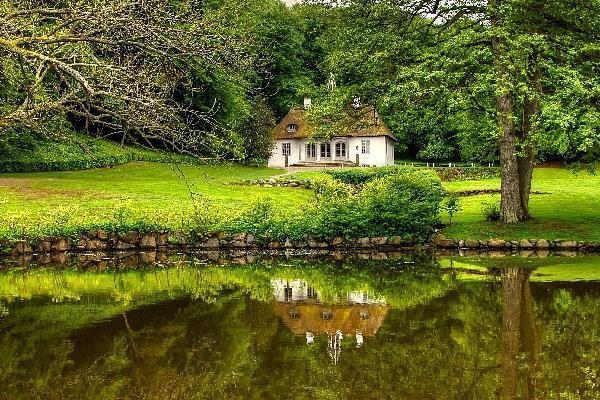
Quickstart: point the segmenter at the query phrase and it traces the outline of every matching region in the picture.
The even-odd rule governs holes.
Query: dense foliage
[[[64,133],[62,135],[68,140],[25,133],[18,135],[8,134],[0,138],[0,173],[7,173],[41,171],[65,171],[107,167],[122,164],[133,161],[171,162],[193,163],[198,162],[193,158],[171,153],[152,151],[138,147],[122,146],[74,132]]]

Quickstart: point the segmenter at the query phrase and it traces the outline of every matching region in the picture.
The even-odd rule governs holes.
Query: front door
[[[306,161],[315,161],[317,156],[317,148],[315,143],[307,143],[306,146]]]

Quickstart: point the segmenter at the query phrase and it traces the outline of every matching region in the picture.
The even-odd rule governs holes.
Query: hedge
[[[387,167],[351,168],[343,169],[336,169],[326,170],[325,173],[337,180],[344,183],[354,185],[362,185],[375,179],[391,176],[398,175],[410,174],[414,172],[418,173],[421,171],[434,171],[442,181],[473,180],[491,179],[500,177],[500,169],[491,167],[460,167],[438,168],[422,168],[395,166]]]

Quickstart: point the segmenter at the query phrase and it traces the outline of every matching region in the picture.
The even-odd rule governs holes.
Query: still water
[[[397,255],[379,260],[352,258],[258,258],[209,261],[202,257],[138,255],[128,258],[67,259],[22,265],[5,261],[0,272],[0,399],[562,399],[600,399],[600,257],[462,257],[436,258],[425,255]]]

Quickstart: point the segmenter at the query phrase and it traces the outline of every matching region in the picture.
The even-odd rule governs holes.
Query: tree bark
[[[521,200],[526,219],[531,218],[529,211],[529,203],[534,163],[537,152],[533,140],[535,119],[540,110],[539,97],[542,91],[541,82],[541,72],[537,64],[537,55],[533,55],[530,61],[530,69],[527,80],[529,92],[524,100],[523,111],[523,117],[520,141],[521,143],[521,150],[518,157]]]
[[[511,78],[507,64],[506,49],[506,42],[497,32],[491,42],[496,74],[497,96],[497,118],[501,134],[500,149],[501,179],[501,220],[506,223],[516,223],[525,220],[527,214],[523,206],[521,191],[521,175],[519,171],[518,146],[518,139],[515,126],[514,109],[511,86]],[[490,0],[489,4],[493,11],[491,19],[492,26],[499,31],[503,22],[495,9],[500,5],[501,0]]]

